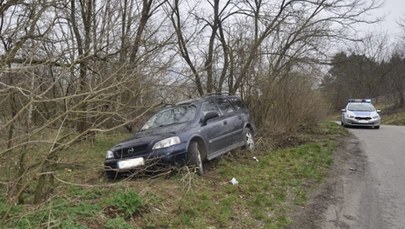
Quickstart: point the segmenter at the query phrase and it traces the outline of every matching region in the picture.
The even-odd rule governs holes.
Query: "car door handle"
[[[223,121],[224,125],[227,125],[227,121]]]

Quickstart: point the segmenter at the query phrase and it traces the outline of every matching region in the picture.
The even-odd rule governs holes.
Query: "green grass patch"
[[[8,228],[14,228],[14,224],[18,228],[41,228],[48,227],[55,228],[53,227],[62,228],[87,228],[84,219],[86,218],[93,217],[98,214],[101,209],[101,207],[98,203],[80,202],[76,200],[71,201],[66,199],[60,198],[56,198],[47,204],[37,209],[34,207],[25,206],[27,207],[24,211],[25,214],[23,215],[15,221],[12,221],[7,224]]]
[[[81,165],[58,170],[58,176],[68,182],[58,184],[53,197],[40,206],[24,205],[13,206],[11,212],[3,225],[7,228],[148,228],[282,228],[290,224],[289,211],[297,206],[305,206],[309,192],[321,182],[333,162],[332,153],[336,145],[336,138],[345,134],[342,128],[331,122],[321,123],[315,130],[308,133],[300,133],[306,143],[295,147],[275,150],[239,151],[231,153],[206,164],[207,172],[203,177],[182,170],[174,175],[150,178],[140,178],[112,183],[103,178],[102,171],[102,163],[104,159],[104,151],[123,138],[123,136],[101,135],[92,143],[82,143],[70,149],[63,157],[63,162],[67,164],[77,163]],[[0,203],[0,214],[7,211],[11,206],[5,201]],[[238,180],[239,185],[232,185],[229,181],[234,177]],[[82,184],[72,186],[71,183]],[[254,155],[259,161],[253,160]]]
[[[134,228],[129,224],[127,223],[125,219],[121,217],[116,217],[118,218],[108,219],[105,225],[105,229],[129,229]]]
[[[115,207],[118,213],[123,217],[127,219],[129,218],[140,211],[143,205],[141,197],[136,192],[132,191],[126,191],[124,192],[120,192],[115,194],[108,202],[111,206]]]
[[[123,191],[116,188],[111,189],[107,188],[84,188],[75,187],[67,191],[67,196],[62,196],[52,199],[47,203],[41,206],[19,205],[22,209],[14,210],[14,214],[7,220],[6,228],[74,228],[98,228],[103,226],[106,228],[131,228],[132,226],[126,222],[141,210],[143,206],[143,201],[136,191]],[[0,210],[4,212],[3,203]]]

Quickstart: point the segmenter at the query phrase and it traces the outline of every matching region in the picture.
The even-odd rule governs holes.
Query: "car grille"
[[[371,120],[371,117],[355,117],[356,120]]]
[[[115,157],[118,158],[123,158],[135,156],[143,153],[147,150],[148,146],[148,144],[143,144],[145,145],[140,145],[129,148],[127,148],[115,151]]]

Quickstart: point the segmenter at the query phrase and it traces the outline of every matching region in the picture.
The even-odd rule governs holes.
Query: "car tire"
[[[188,158],[187,161],[189,166],[191,166],[195,168],[198,175],[202,176],[204,171],[203,168],[203,159],[202,159],[198,144],[197,142],[191,142],[189,147],[188,154],[187,153]]]
[[[252,131],[249,128],[245,128],[244,133],[244,138],[245,144],[243,148],[249,150],[249,151],[253,151],[255,147],[255,143],[254,138]]]
[[[381,127],[379,125],[374,127],[375,129],[379,129]]]
[[[105,177],[109,180],[113,181],[117,179],[118,179],[118,173],[114,171],[105,171]]]

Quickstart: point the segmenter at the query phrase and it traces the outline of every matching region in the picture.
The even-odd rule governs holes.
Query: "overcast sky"
[[[400,32],[400,28],[396,22],[397,21],[401,18],[405,18],[405,0],[385,0],[385,2],[381,8],[377,10],[374,11],[375,16],[381,17],[385,15],[385,20],[380,23],[376,25],[368,26],[364,27],[365,31],[381,31],[386,32],[389,36],[390,34],[391,39],[398,36]]]

